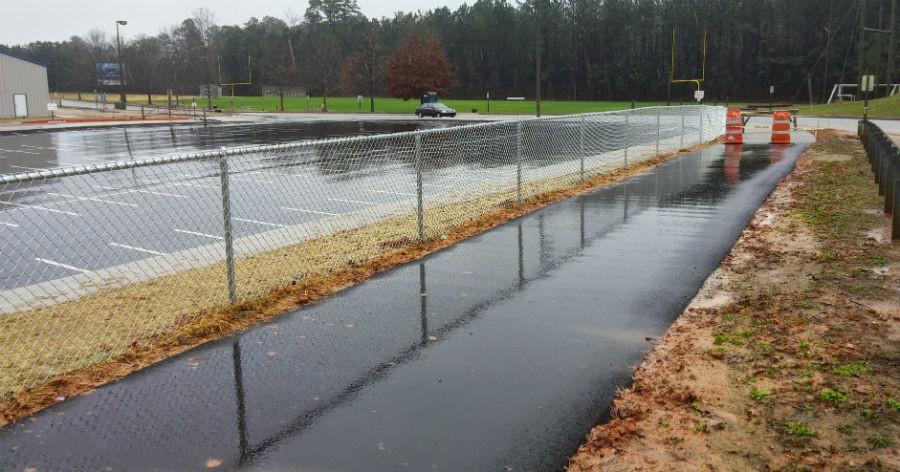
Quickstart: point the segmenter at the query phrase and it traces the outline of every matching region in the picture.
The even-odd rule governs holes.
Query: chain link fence
[[[724,107],[681,106],[463,125],[443,129],[227,149],[141,161],[64,169],[0,177],[0,358],[0,398],[47,381],[56,375],[100,362],[132,346],[191,322],[205,312],[237,302],[258,300],[277,290],[356,265],[419,240],[442,237],[456,227],[520,201],[662,155],[712,140],[724,133]]]

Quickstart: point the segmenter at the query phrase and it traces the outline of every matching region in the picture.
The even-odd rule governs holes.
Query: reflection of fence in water
[[[353,399],[365,387],[385,377],[394,369],[415,358],[431,339],[441,339],[478,318],[484,309],[525,290],[531,284],[547,277],[556,269],[575,259],[586,247],[648,208],[665,206],[667,202],[688,197],[702,185],[707,168],[700,154],[696,158],[682,160],[676,164],[657,168],[654,173],[634,182],[622,184],[619,188],[589,197],[580,197],[577,202],[579,237],[578,242],[569,242],[569,247],[559,247],[559,242],[552,237],[553,229],[569,227],[561,222],[546,222],[544,213],[537,215],[536,241],[531,241],[537,254],[529,258],[535,269],[530,277],[526,273],[526,246],[522,220],[516,224],[515,266],[503,272],[517,274],[507,287],[485,298],[475,297],[478,303],[463,310],[451,310],[454,317],[434,328],[428,312],[429,300],[433,295],[427,288],[427,261],[418,262],[420,340],[411,344],[398,354],[373,366],[359,378],[349,384],[336,395],[322,400],[320,405],[297,415],[285,426],[258,442],[252,442],[247,429],[246,396],[239,338],[232,345],[238,435],[240,439],[237,460],[238,466],[248,465],[282,442],[302,433],[324,414]],[[603,208],[618,206],[622,209],[618,214],[602,213],[605,218],[594,222],[594,229],[588,229],[585,216],[589,198],[597,198]],[[255,400],[256,404],[267,405],[278,404],[277,398]],[[266,373],[266,377],[284,378],[287,373],[277,374]],[[655,201],[649,201],[645,196],[655,194]],[[267,389],[261,389],[256,393],[266,393]],[[273,421],[263,421],[265,425]]]
[[[724,108],[690,106],[649,108],[617,112],[468,125],[443,129],[213,151],[133,163],[119,163],[0,177],[0,210],[14,232],[2,233],[0,251],[17,255],[0,261],[0,313],[0,350],[9,354],[0,366],[0,396],[34,385],[58,373],[92,364],[127,347],[191,321],[197,313],[233,302],[263,297],[272,290],[378,256],[389,245],[437,236],[514,201],[570,185],[584,179],[718,137],[722,132]]]
[[[458,246],[452,255],[439,256],[399,268],[389,282],[397,289],[407,289],[397,299],[380,303],[379,319],[369,320],[362,312],[351,317],[352,322],[370,321],[376,326],[395,326],[389,330],[380,329],[329,331],[327,344],[314,333],[327,330],[326,323],[335,321],[341,327],[346,306],[358,306],[358,301],[372,299],[375,292],[384,293],[386,281],[360,286],[344,297],[310,307],[301,314],[243,334],[236,342],[210,345],[157,369],[136,383],[118,383],[72,404],[64,421],[52,421],[56,430],[49,440],[88,421],[90,438],[112,449],[130,450],[128,460],[148,467],[189,468],[197,463],[180,465],[177,461],[211,456],[224,460],[226,466],[252,464],[305,433],[323,417],[354,402],[359,393],[420,356],[430,336],[445,340],[480,317],[486,307],[497,305],[540,282],[578,258],[584,249],[654,210],[705,194],[703,189],[721,179],[720,159],[694,155],[658,167],[646,175],[564,203],[564,209],[545,211],[494,230],[486,243],[499,250],[487,255],[479,243]],[[88,452],[69,461],[72,468],[93,468],[116,465]],[[340,365],[331,365],[332,370],[350,366],[341,376],[318,374],[317,360],[344,359]],[[488,272],[468,275],[465,288],[453,282],[453,274],[478,267]],[[7,456],[10,465],[23,463],[29,450],[23,447]],[[129,442],[137,430],[148,447],[136,448]],[[198,434],[194,424],[207,424],[210,434]],[[377,343],[386,349],[359,349],[367,343]],[[185,441],[179,431],[192,431],[192,441]],[[84,411],[102,411],[106,414],[85,416]],[[460,290],[468,292],[470,297],[456,298]],[[151,452],[160,450],[170,451],[164,457]],[[299,334],[307,335],[307,342],[298,341]]]

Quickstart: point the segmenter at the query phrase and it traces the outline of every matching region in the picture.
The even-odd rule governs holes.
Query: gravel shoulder
[[[632,387],[619,392],[607,422],[594,428],[568,466],[570,471],[755,470],[868,470],[900,470],[900,253],[900,245],[890,242],[889,224],[860,143],[853,136],[823,134],[760,209],[727,258],[663,338],[659,339],[635,374]]]

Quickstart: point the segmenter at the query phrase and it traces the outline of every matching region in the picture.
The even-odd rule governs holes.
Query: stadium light
[[[120,101],[121,109],[127,111],[126,92],[125,76],[123,66],[121,47],[121,43],[119,27],[120,25],[124,26],[128,24],[126,20],[117,20],[116,23],[117,50],[120,85]]]

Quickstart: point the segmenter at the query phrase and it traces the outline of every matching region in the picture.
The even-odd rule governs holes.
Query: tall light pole
[[[866,0],[859,0],[859,29],[858,52],[858,70],[857,83],[861,84],[863,74],[864,74],[864,67],[865,59],[864,55],[865,51],[864,44],[864,38],[866,14]],[[858,87],[858,98],[863,98],[863,93],[861,85]]]
[[[127,25],[127,21],[123,20],[116,20],[116,27],[117,50],[120,85],[120,105],[121,109],[125,110],[127,109],[126,102],[126,89],[125,76],[123,66],[119,26]]]
[[[541,117],[541,81],[542,77],[541,62],[542,22],[541,10],[542,6],[542,0],[536,0],[535,9],[536,7],[537,29],[535,58],[536,70],[536,116]]]

